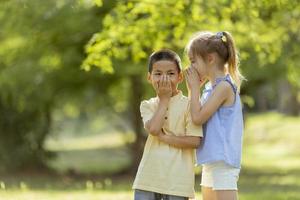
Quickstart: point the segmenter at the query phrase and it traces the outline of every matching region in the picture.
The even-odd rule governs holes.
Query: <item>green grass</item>
[[[130,161],[128,151],[124,146],[123,134],[112,133],[98,136],[60,139],[56,141],[52,139],[47,142],[47,148],[58,152],[58,157],[48,164],[63,174],[59,176],[35,174],[1,175],[0,180],[0,200],[46,200],[50,199],[71,200],[127,200],[132,199],[131,185],[134,177],[125,175],[113,176],[112,174],[119,171],[128,166]],[[300,148],[298,148],[300,143],[300,118],[292,117],[288,117],[275,113],[266,113],[262,114],[251,114],[247,116],[246,130],[244,135],[243,166],[240,177],[239,184],[239,192],[240,200],[300,200]],[[200,174],[198,173],[196,177],[196,182],[197,200],[201,199],[200,189],[199,185],[200,179]],[[71,170],[87,174],[83,176],[69,176],[64,173]],[[93,176],[87,175],[96,172],[101,172],[103,175]],[[200,172],[200,167],[195,170]]]

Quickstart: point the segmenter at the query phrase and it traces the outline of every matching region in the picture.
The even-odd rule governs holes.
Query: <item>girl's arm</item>
[[[161,131],[158,136],[158,139],[163,142],[168,144],[177,148],[185,149],[198,148],[200,144],[201,140],[201,138],[197,136],[179,136],[169,135],[165,134],[161,129]]]
[[[221,83],[217,85],[215,89],[211,95],[203,106],[202,107],[199,101],[199,92],[193,91],[191,91],[191,106],[190,110],[191,112],[192,120],[196,125],[200,125],[206,122],[218,109],[227,99],[229,94],[232,92],[231,86],[227,83],[225,82],[221,82]]]
[[[201,125],[207,121],[218,109],[225,102],[229,99],[233,92],[231,87],[228,83],[224,81],[218,84],[204,105],[202,105],[199,101],[200,92],[199,83],[200,81],[198,76],[195,71],[191,70],[187,70],[186,76],[190,92],[191,104],[190,110],[192,118],[193,123],[197,125]]]

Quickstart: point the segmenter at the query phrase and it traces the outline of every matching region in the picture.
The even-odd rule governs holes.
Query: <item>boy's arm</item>
[[[163,130],[161,130],[158,136],[158,139],[163,142],[168,144],[177,148],[185,149],[194,148],[198,148],[200,144],[201,140],[201,137],[199,136],[182,136],[168,135],[163,132]]]
[[[165,116],[167,109],[169,100],[167,99],[162,99],[164,100],[159,100],[158,108],[157,109],[150,120],[148,120],[145,124],[145,129],[151,134],[157,136],[160,132],[161,131],[165,120]]]
[[[167,109],[172,93],[172,92],[171,82],[168,76],[165,75],[161,77],[160,81],[156,84],[155,88],[159,101],[158,107],[151,119],[145,123],[145,129],[151,134],[155,136],[159,134],[162,129],[163,125],[165,121],[165,116]]]

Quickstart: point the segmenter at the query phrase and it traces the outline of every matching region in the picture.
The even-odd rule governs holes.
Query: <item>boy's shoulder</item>
[[[171,99],[168,106],[169,111],[167,111],[172,113],[172,115],[177,116],[181,115],[184,116],[190,111],[190,101],[188,97],[183,95],[180,95],[175,98]],[[157,97],[152,97],[152,98],[141,101],[140,107],[140,111],[143,112],[155,112],[159,104],[159,98]]]
[[[159,100],[158,97],[151,97],[153,98],[143,100],[142,99],[141,104],[151,104],[158,103]]]
[[[153,106],[158,105],[158,101],[159,101],[158,97],[152,97],[152,98],[144,100],[141,101],[140,106],[141,109],[145,107],[148,108],[155,107]]]
[[[174,99],[171,99],[169,107],[170,106],[174,106],[183,105],[181,106],[189,105],[189,98],[181,93],[179,93],[181,94]],[[141,101],[141,106],[144,105],[157,105],[159,102],[159,98],[157,97],[152,97],[152,98],[144,100]]]

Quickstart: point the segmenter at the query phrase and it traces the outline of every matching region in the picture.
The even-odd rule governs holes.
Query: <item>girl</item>
[[[200,32],[193,37],[188,44],[186,49],[191,65],[185,72],[188,88],[190,93],[191,103],[190,109],[193,122],[197,125],[203,124],[203,130],[204,136],[202,144],[197,150],[197,163],[203,165],[202,172],[202,179],[201,181],[203,200],[234,200],[238,199],[237,190],[237,183],[240,169],[242,142],[243,124],[242,108],[239,93],[239,88],[243,78],[238,69],[238,60],[237,51],[232,36],[227,32],[219,32],[215,34],[208,32]],[[200,89],[208,79],[201,98],[201,103],[199,103]]]

